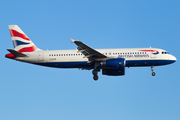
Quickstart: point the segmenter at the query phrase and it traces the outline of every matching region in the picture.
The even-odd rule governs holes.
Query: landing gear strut
[[[151,67],[152,72],[152,76],[155,76],[156,74],[154,71],[154,67]]]
[[[98,79],[98,75],[97,75],[100,70],[98,70],[94,69],[92,72],[93,76],[94,74],[93,78],[96,82]]]

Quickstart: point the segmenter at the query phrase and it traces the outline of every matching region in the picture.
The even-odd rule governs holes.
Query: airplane
[[[83,42],[71,39],[71,42],[76,44],[78,49],[74,50],[42,50],[37,47],[26,35],[17,25],[8,25],[9,29],[12,40],[13,41],[14,49],[7,49],[10,53],[6,54],[5,57],[11,59],[19,61],[43,66],[59,68],[78,68],[84,70],[92,70],[93,78],[95,81],[98,80],[98,74],[102,69],[102,73],[103,75],[114,76],[120,76],[125,75],[125,67],[151,67],[152,72],[152,76],[155,76],[154,67],[156,66],[167,65],[173,63],[177,60],[176,57],[170,54],[166,51],[162,49],[154,48],[137,48],[115,49],[94,49],[83,43]]]

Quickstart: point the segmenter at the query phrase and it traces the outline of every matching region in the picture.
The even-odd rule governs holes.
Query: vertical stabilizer
[[[32,51],[41,50],[35,46],[35,45],[27,36],[17,25],[10,25],[8,26],[9,28],[10,34],[12,39],[15,50],[22,53],[23,52],[34,52]]]

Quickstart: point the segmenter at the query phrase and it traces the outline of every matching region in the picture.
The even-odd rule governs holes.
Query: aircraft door
[[[151,49],[152,52],[150,54],[151,58],[156,58],[157,54],[158,54],[156,49]]]
[[[44,52],[38,52],[38,61],[44,61]]]

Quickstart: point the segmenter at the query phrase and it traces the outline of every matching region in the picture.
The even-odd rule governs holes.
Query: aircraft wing
[[[102,54],[103,53],[101,53],[90,47],[80,41],[78,41],[71,39],[72,43],[75,43],[78,47],[77,48],[79,52],[80,52],[86,57],[90,60],[95,59],[107,58],[107,56]]]

